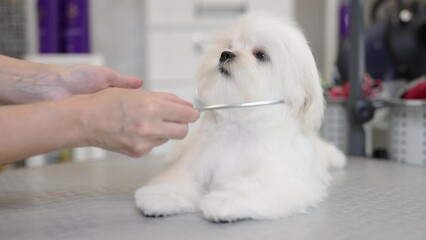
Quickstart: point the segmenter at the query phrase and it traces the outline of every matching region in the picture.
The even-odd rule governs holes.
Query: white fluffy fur
[[[295,24],[263,14],[257,13],[244,16],[231,26],[218,34],[211,49],[207,52],[200,65],[197,77],[199,81],[199,96],[206,105],[264,100],[283,99],[287,102],[283,105],[278,105],[241,109],[211,111],[204,113],[200,128],[179,144],[168,156],[172,163],[166,170],[136,192],[135,196],[137,205],[146,215],[161,216],[197,211],[201,210],[205,218],[214,221],[233,221],[243,219],[270,219],[284,217],[293,213],[306,211],[308,207],[314,206],[327,196],[327,187],[330,177],[327,169],[328,165],[345,166],[345,156],[336,148],[320,139],[317,133],[323,118],[324,100],[319,77],[313,57],[303,34]],[[219,59],[223,51],[230,51],[237,56],[225,66],[231,75],[227,76],[219,71]],[[269,61],[259,61],[252,53],[262,49],[269,57]]]

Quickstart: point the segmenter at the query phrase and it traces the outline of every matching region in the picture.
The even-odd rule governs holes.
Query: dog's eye
[[[260,61],[265,61],[269,60],[269,58],[265,52],[261,50],[258,50],[253,53],[257,60],[258,59]]]

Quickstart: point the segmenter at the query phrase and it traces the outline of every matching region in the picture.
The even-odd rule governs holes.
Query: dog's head
[[[234,24],[225,30],[218,33],[211,47],[204,56],[197,73],[200,99],[207,104],[216,104],[281,99],[286,100],[283,108],[295,117],[299,118],[304,126],[313,129],[318,129],[322,120],[324,103],[320,81],[315,62],[304,35],[295,24],[261,13],[253,13],[242,17]]]

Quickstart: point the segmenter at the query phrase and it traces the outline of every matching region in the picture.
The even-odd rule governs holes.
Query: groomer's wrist
[[[57,101],[61,106],[61,110],[65,118],[66,132],[67,138],[69,142],[70,147],[79,147],[90,146],[91,142],[88,133],[86,129],[87,103],[87,95],[77,95],[61,100]]]

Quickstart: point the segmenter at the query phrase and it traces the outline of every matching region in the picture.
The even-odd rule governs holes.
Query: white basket
[[[416,100],[402,101],[400,100],[390,101],[391,116],[390,121],[390,138],[389,147],[391,159],[400,162],[421,165],[426,165],[426,101]]]
[[[348,138],[349,124],[347,119],[346,100],[331,100],[327,99],[327,106],[325,111],[324,120],[321,127],[320,132],[322,137],[336,146],[345,153],[347,152],[347,144]]]

